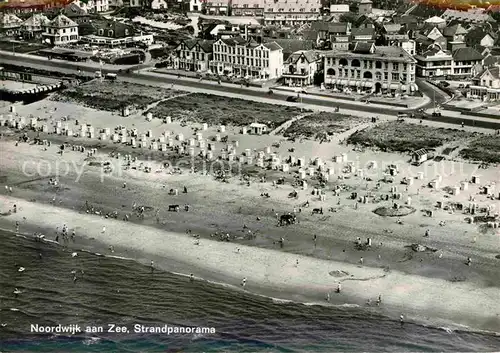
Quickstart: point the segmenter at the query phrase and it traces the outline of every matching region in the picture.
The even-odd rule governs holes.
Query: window
[[[339,65],[342,66],[347,66],[348,64],[348,63],[347,59],[343,58],[342,57],[339,61]]]
[[[351,66],[354,67],[360,67],[360,65],[361,65],[359,60],[357,59],[355,59],[351,61]]]
[[[375,77],[377,81],[381,81],[382,80],[382,76],[381,72],[376,72]]]
[[[381,69],[382,67],[382,62],[380,61],[376,61],[375,64],[375,68],[377,69]]]
[[[327,75],[332,76],[336,75],[335,74],[335,70],[333,68],[329,68],[327,71]]]
[[[392,66],[393,70],[399,70],[399,64],[397,63],[392,63]]]
[[[399,73],[392,73],[392,81],[398,81],[400,80],[400,76]]]
[[[373,77],[371,72],[367,71],[363,73],[363,78],[368,79],[372,79],[372,77]]]
[[[388,78],[388,73],[386,72],[384,72],[384,80],[386,80],[387,82]]]

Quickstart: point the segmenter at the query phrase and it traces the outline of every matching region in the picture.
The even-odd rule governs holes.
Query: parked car
[[[447,87],[451,85],[446,81],[440,81],[439,84],[440,85],[446,88]]]
[[[105,75],[105,79],[108,80],[115,81],[117,78],[117,74],[113,73],[108,73]]]
[[[286,101],[291,102],[298,102],[299,100],[299,98],[295,96],[288,96],[286,99]]]

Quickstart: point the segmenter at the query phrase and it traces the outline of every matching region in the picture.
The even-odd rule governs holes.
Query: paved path
[[[274,104],[288,105],[307,109],[334,112],[336,107],[340,108],[339,113],[347,115],[393,119],[397,116],[397,112],[404,109],[392,110],[388,107],[372,104],[354,104],[350,102],[337,102],[322,97],[302,96],[302,103],[286,102],[286,95],[276,94],[269,95],[265,89],[253,87],[242,87],[238,85],[224,84],[219,85],[215,82],[200,81],[196,79],[181,79],[145,72],[128,74],[123,72],[119,74],[119,80],[127,82],[164,87],[172,87],[187,91],[219,95]],[[82,71],[94,75],[95,67],[82,66],[78,63],[65,62],[53,60],[48,61],[44,58],[25,55],[17,55],[13,58],[11,53],[0,52],[2,63],[17,65],[25,65],[29,67],[54,71],[55,67],[57,71],[69,74],[76,74],[78,65]],[[500,121],[493,119],[480,118],[460,119],[455,117],[444,116],[440,117],[428,117],[425,123],[436,123],[459,124],[463,121],[471,127],[489,129],[500,129]],[[118,72],[118,67],[109,65],[104,67],[104,72]],[[448,96],[436,96],[436,100],[445,100]]]
[[[310,115],[308,114],[304,114],[297,116],[285,122],[269,133],[269,135],[275,135],[280,133],[280,132],[284,131],[290,127],[293,123],[294,122],[303,118],[306,116]]]

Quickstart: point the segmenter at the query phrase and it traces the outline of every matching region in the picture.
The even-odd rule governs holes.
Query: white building
[[[164,0],[152,0],[151,5],[151,9],[156,10],[163,10],[168,8],[168,5],[166,1]]]
[[[249,129],[250,134],[261,135],[267,132],[267,125],[260,123],[255,123],[257,122],[250,124]]]
[[[446,76],[452,74],[452,66],[453,56],[449,51],[445,51],[441,49],[437,46],[426,51],[421,54],[414,56],[417,61],[416,74],[420,77]]]
[[[485,69],[484,71],[477,75],[473,79],[473,85],[469,86],[470,92],[469,90],[468,96],[472,98],[481,99],[485,101],[498,101],[500,98],[500,68],[497,66]]]
[[[3,33],[9,36],[16,35],[18,34],[20,29],[23,22],[20,18],[13,14],[7,13],[0,13],[0,33]]]
[[[78,42],[79,38],[78,31],[78,24],[67,17],[63,15],[59,15],[48,23],[45,27],[45,31],[42,35],[45,41],[53,45],[60,45]]]
[[[232,16],[263,16],[265,0],[232,0],[231,4],[232,10]]]
[[[294,0],[265,0],[264,17],[264,25],[285,25],[289,26],[294,25],[299,25],[316,21],[320,19],[321,13],[321,0],[300,0],[302,1]]]
[[[218,15],[225,16],[229,15],[230,1],[228,0],[205,0],[205,9],[207,14],[212,15]]]
[[[80,0],[76,0],[72,3],[74,3],[84,10],[88,13],[96,13],[105,12],[109,11],[109,0],[92,0],[84,1]]]
[[[440,17],[436,16],[429,18],[423,22],[428,26],[431,27],[443,28],[446,27],[446,20]]]
[[[184,4],[184,6],[188,12],[201,12],[204,7],[204,3],[203,0],[183,0]]]
[[[282,76],[284,79],[284,85],[293,86],[299,87],[312,85],[314,82],[314,76],[320,68],[322,62],[322,58],[317,51],[311,50],[306,51],[299,51],[294,53],[288,58],[284,64],[284,68]]]
[[[283,65],[283,49],[275,42],[260,44],[252,40],[248,41],[240,37],[234,38],[220,39],[213,44],[213,59],[210,63],[210,70],[215,74],[233,76],[264,80],[272,79],[281,77]]]
[[[453,59],[452,64],[452,74],[457,77],[466,78],[474,77],[480,72],[482,71],[483,57],[481,54],[474,49],[469,47],[460,48],[452,52]]]
[[[21,31],[24,36],[30,38],[36,37],[41,35],[44,30],[46,25],[50,23],[50,21],[45,15],[36,13],[38,14],[34,14],[25,21],[23,23],[21,26]]]
[[[325,83],[327,87],[346,92],[355,90],[360,92],[387,93],[395,94],[397,93],[408,94],[418,89],[415,83],[415,59],[400,47],[376,46],[370,43],[361,43],[357,43],[351,52],[334,51],[326,52],[324,61]]]
[[[350,12],[349,5],[347,4],[332,4],[329,9],[330,13],[331,19],[330,21],[334,22],[338,22],[339,21],[341,16]]]

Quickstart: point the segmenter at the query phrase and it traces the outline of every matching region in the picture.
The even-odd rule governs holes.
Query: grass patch
[[[438,128],[401,122],[392,121],[386,122],[353,134],[348,138],[347,142],[351,144],[361,145],[367,147],[377,147],[384,151],[411,152],[422,148],[433,149],[441,146],[446,143],[476,136],[477,134],[454,129]]]
[[[231,98],[215,95],[200,93],[195,93],[185,96],[178,97],[162,102],[150,110],[154,117],[163,118],[170,115],[173,119],[189,122],[207,123],[212,125],[245,126],[250,124],[256,121],[267,124],[269,128],[273,129],[288,120],[301,113],[299,108],[281,105],[277,105],[244,100],[236,98]]]
[[[179,93],[179,91],[123,82],[93,81],[86,84],[64,90],[58,93],[53,99],[63,101],[68,100],[73,101],[88,107],[106,111],[116,111],[120,110],[124,107],[131,107],[137,109],[145,109],[148,105],[161,99],[167,98]]]
[[[471,160],[484,162],[489,163],[496,164],[500,163],[500,138],[498,135],[490,136],[482,136],[478,138],[471,141],[466,148],[462,149],[459,154],[462,158]]]
[[[6,41],[0,41],[0,50],[8,51],[9,52],[22,53],[26,53],[40,50],[49,47],[46,45],[35,43]]]
[[[284,136],[290,138],[306,138],[318,140],[328,140],[329,137],[346,131],[360,124],[368,121],[368,119],[361,118],[352,116],[348,116],[335,113],[323,112],[315,113],[293,122],[284,132]]]

